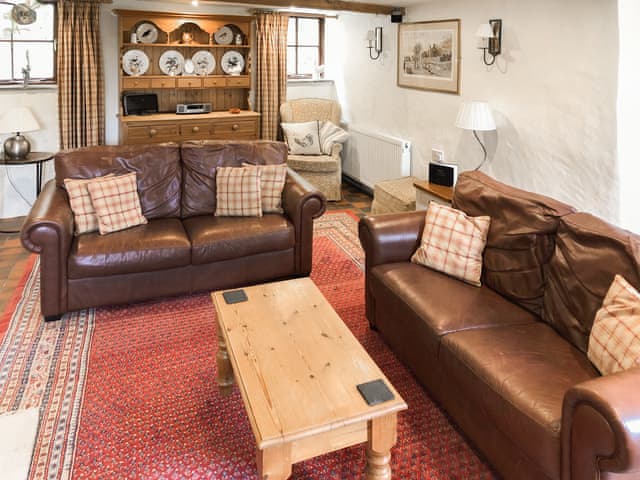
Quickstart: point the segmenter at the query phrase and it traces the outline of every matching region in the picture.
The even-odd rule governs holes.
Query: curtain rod
[[[313,18],[338,19],[338,15],[314,14],[315,13],[301,12],[291,11],[273,10],[257,9],[253,9],[249,11],[251,14],[274,13],[280,13],[286,16],[306,17]]]

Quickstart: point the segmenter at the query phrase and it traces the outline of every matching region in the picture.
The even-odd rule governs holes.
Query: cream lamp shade
[[[5,156],[13,158],[24,158],[29,154],[31,146],[29,142],[22,134],[22,132],[28,132],[40,129],[40,125],[34,117],[29,108],[21,106],[9,108],[0,118],[0,133],[16,133],[16,135],[7,139],[4,143],[4,152]]]
[[[27,132],[39,130],[40,126],[28,107],[18,106],[20,107],[13,107],[8,109],[0,119],[0,133]]]
[[[474,136],[482,148],[483,154],[483,159],[475,169],[478,171],[485,162],[487,158],[487,152],[485,146],[478,136],[477,131],[489,131],[496,130],[496,124],[489,106],[487,102],[481,102],[473,101],[471,102],[463,102],[459,109],[455,124],[459,128],[467,130],[472,130]]]
[[[496,124],[489,106],[487,102],[480,102],[474,101],[472,102],[463,102],[460,107],[457,116],[455,124],[458,128],[469,130],[484,131],[496,130]]]
[[[489,24],[490,23],[480,24],[476,32],[476,37],[483,38],[493,38],[495,37],[495,33],[493,27]]]

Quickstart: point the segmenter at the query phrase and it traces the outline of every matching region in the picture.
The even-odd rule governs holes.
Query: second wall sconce
[[[367,39],[368,43],[369,55],[372,60],[376,60],[379,58],[382,51],[382,27],[376,27],[375,30],[369,30],[367,33]],[[372,51],[373,49],[376,53],[376,56],[373,56]]]
[[[502,19],[491,19],[488,23],[480,25],[476,33],[476,37],[482,38],[483,44],[481,48],[483,51],[483,60],[486,66],[493,65],[495,61],[496,56],[501,53],[502,27]],[[492,58],[487,59],[487,51]]]

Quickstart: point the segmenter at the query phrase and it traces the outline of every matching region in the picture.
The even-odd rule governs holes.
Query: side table
[[[434,201],[441,204],[450,205],[453,197],[453,187],[443,186],[431,183],[427,181],[420,180],[413,183],[416,190],[416,210],[426,210],[430,201]]]
[[[53,159],[55,154],[50,152],[30,152],[27,156],[20,158],[14,158],[5,156],[4,153],[0,154],[0,165],[4,166],[7,168],[13,166],[35,165],[36,169],[36,197],[40,194],[42,186],[43,167],[44,163]],[[0,233],[15,233],[20,230],[9,230],[1,229]],[[20,192],[16,190],[19,195],[24,198]],[[16,189],[12,182],[10,182],[12,187]]]

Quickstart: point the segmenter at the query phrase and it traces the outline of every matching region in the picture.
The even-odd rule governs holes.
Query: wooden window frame
[[[29,82],[29,86],[46,85],[57,85],[57,5],[54,3],[48,3],[45,5],[51,5],[53,9],[53,36],[52,40],[13,40],[13,31],[11,34],[11,38],[4,40],[0,39],[0,44],[8,43],[10,45],[11,79],[0,79],[0,87],[15,86],[24,84],[24,79],[15,79],[16,73],[14,71],[14,45],[16,42],[25,43],[51,43],[53,47],[53,70],[51,78],[30,78]]]
[[[295,67],[296,65],[296,70],[295,74],[287,74],[288,80],[294,80],[311,79],[313,74],[302,74],[298,73],[298,60],[297,62],[298,49],[301,47],[305,48],[312,47],[318,48],[318,59],[319,65],[324,65],[325,24],[325,17],[320,15],[289,15],[289,22],[295,21],[296,40],[294,44],[290,44],[287,40],[287,49],[291,48],[295,48],[296,56]],[[298,19],[318,19],[319,37],[319,45],[302,45],[298,44]]]

